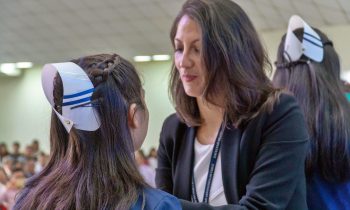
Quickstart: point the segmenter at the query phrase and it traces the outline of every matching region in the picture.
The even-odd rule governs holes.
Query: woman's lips
[[[194,75],[183,75],[182,77],[183,81],[188,82],[190,82],[196,79],[198,77]]]

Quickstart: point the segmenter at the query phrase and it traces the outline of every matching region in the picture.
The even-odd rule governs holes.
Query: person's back
[[[147,210],[149,209],[160,210],[164,210],[181,209],[178,202],[177,198],[173,196],[169,196],[169,194],[165,192],[158,189],[149,188],[145,188],[145,189],[131,209],[132,210],[138,210],[143,209]]]
[[[308,206],[310,210],[350,210],[350,181],[346,181],[342,183],[333,183],[328,181],[323,178],[318,174],[314,174],[309,180],[307,184],[307,196]]]
[[[340,78],[340,65],[338,56],[334,48],[332,43],[327,36],[317,29],[312,28],[308,25],[298,16],[292,16],[287,34],[283,37],[279,47],[276,64],[277,68],[274,76],[273,81],[276,86],[285,88],[294,94],[302,110],[307,123],[311,138],[309,150],[306,162],[307,184],[307,196],[308,206],[310,210],[346,210],[350,209],[350,105],[345,98]]]
[[[79,210],[92,209],[134,209],[140,198],[147,203],[136,209],[158,209],[162,206],[166,206],[170,209],[180,209],[180,205],[176,198],[166,193],[149,188],[138,171],[135,162],[133,152],[141,147],[146,135],[148,124],[148,111],[144,99],[144,95],[139,76],[133,66],[121,56],[102,54],[101,55],[89,56],[70,62],[50,64],[45,65],[42,74],[42,81],[45,94],[52,107],[50,137],[51,153],[49,162],[41,172],[33,177],[27,182],[23,191],[19,194],[14,209],[26,210],[31,209],[75,209]],[[157,203],[157,206],[152,207],[148,202]]]

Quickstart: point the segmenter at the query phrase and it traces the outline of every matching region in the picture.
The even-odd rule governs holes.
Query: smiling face
[[[184,15],[180,20],[178,24],[176,34],[174,39],[175,53],[174,59],[176,68],[179,72],[180,77],[185,91],[188,96],[195,97],[197,98],[202,96],[206,83],[206,69],[202,57],[202,38],[201,29],[199,25],[192,19],[188,16]]]

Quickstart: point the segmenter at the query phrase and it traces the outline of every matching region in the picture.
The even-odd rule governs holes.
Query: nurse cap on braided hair
[[[69,133],[73,126],[77,129],[87,131],[96,131],[101,125],[98,115],[94,110],[94,106],[86,106],[87,104],[91,104],[91,98],[94,91],[94,87],[88,76],[82,68],[73,62],[66,62],[64,63],[55,63],[47,64],[43,67],[42,74],[42,86],[46,97],[59,119],[62,123],[67,131]],[[61,77],[63,88],[63,101],[61,109],[56,111],[55,106],[53,93],[54,85],[54,80],[57,74]]]
[[[324,53],[324,45],[332,45],[332,43],[330,42],[323,43],[318,33],[309,26],[303,19],[296,15],[294,15],[290,18],[284,48],[284,55],[285,59],[289,62],[293,62],[298,61],[304,54],[308,58],[318,63],[322,62]],[[294,33],[294,31],[299,28],[303,29],[303,37],[301,42]]]

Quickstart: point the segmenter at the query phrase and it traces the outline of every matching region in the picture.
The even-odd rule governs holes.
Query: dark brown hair
[[[275,90],[267,76],[265,70],[271,68],[267,55],[260,41],[257,33],[251,22],[245,12],[235,3],[229,0],[188,0],[184,4],[173,23],[170,34],[170,39],[175,49],[174,41],[178,24],[181,18],[186,15],[198,23],[202,31],[202,56],[207,72],[206,84],[204,92],[204,98],[209,102],[223,107],[226,111],[228,119],[236,125],[240,125],[243,122],[254,118],[259,112],[267,109],[271,110],[275,101],[278,97],[278,91]],[[169,88],[171,98],[180,117],[188,124],[192,126],[201,124],[201,120],[196,99],[186,95],[176,67],[173,62]],[[215,98],[218,93],[222,93],[226,100],[223,105],[215,103]]]
[[[335,50],[327,36],[317,29],[314,29],[320,36],[323,43],[329,43],[324,45],[324,60],[320,63],[310,61],[303,55],[296,65],[288,65],[287,60],[283,57],[284,51],[285,35],[283,36],[278,50],[277,59],[277,68],[272,82],[278,87],[285,88],[294,94],[302,110],[306,120],[311,138],[310,146],[306,162],[306,172],[309,177],[315,172],[325,179],[329,181],[341,182],[350,178],[350,147],[349,143],[350,133],[350,106],[344,95],[340,78],[340,65],[339,58]],[[294,32],[301,41],[303,36],[303,30],[299,29]]]
[[[140,190],[146,185],[136,167],[133,154],[134,150],[131,136],[128,125],[128,108],[131,103],[136,103],[140,108],[144,108],[141,92],[142,88],[140,79],[134,67],[120,56],[103,54],[85,57],[72,61],[80,66],[89,76],[94,85],[95,90],[92,96],[92,104],[99,116],[102,125],[98,130],[91,132],[78,130],[73,127],[69,135],[53,111],[51,115],[50,145],[51,149],[50,159],[44,170],[29,180],[18,198],[14,209],[75,209],[79,210],[90,209],[128,209],[137,200]],[[55,106],[58,110],[62,103],[63,91],[61,79],[57,73],[54,83],[54,98]]]

